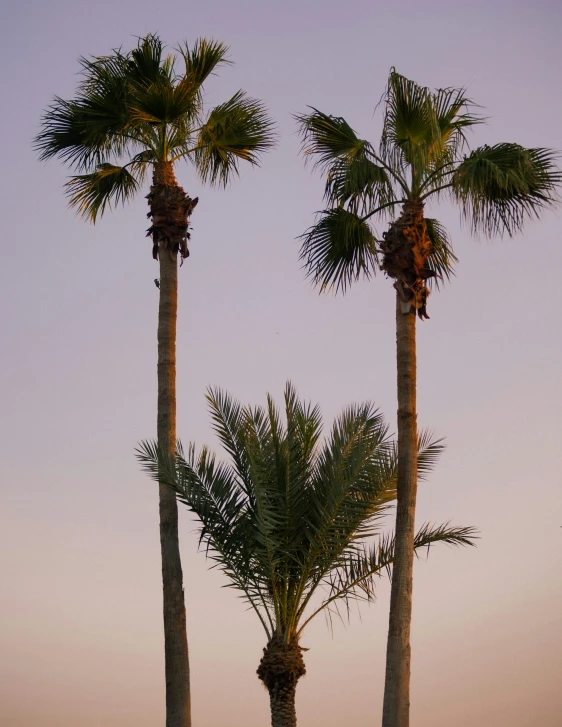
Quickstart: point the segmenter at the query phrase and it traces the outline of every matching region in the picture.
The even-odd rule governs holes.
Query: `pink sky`
[[[377,142],[381,118],[373,113],[391,67],[425,85],[466,85],[490,121],[473,135],[474,144],[513,141],[529,146],[562,147],[561,6],[553,1],[401,2],[309,0],[227,2],[23,0],[4,10],[2,29],[4,250],[0,284],[3,311],[1,471],[0,724],[10,727],[152,727],[163,722],[163,660],[156,490],[133,459],[135,442],[155,434],[157,271],[146,235],[145,199],[109,215],[93,228],[67,210],[62,188],[67,173],[57,161],[39,165],[30,146],[41,113],[54,95],[72,96],[80,54],[102,54],[147,32],[157,32],[171,45],[205,35],[228,42],[236,65],[208,83],[211,104],[242,88],[265,101],[279,125],[280,143],[258,170],[247,170],[227,192],[203,190],[187,166],[177,169],[181,184],[201,201],[193,217],[192,255],[181,270],[178,339],[178,431],[183,440],[215,445],[203,397],[207,384],[223,386],[244,402],[262,402],[267,390],[279,398],[288,377],[303,395],[321,404],[327,422],[347,403],[371,399],[395,422],[393,289],[383,278],[354,287],[346,297],[317,296],[299,270],[297,238],[321,206],[322,180],[303,167],[292,115],[311,105],[346,118],[359,134]],[[547,213],[522,236],[492,244],[471,239],[456,210],[445,204],[436,212],[452,233],[460,263],[454,283],[430,299],[431,321],[419,326],[419,422],[447,437],[448,448],[437,471],[420,490],[419,520],[479,526],[482,538],[475,550],[436,549],[416,566],[413,636],[412,717],[413,727],[558,727],[562,722],[562,651],[561,338],[562,213]],[[197,552],[193,522],[180,513],[196,726],[262,727],[268,723],[268,698],[255,674],[265,639],[258,621]],[[321,618],[304,634],[308,674],[298,687],[297,706],[301,727],[380,724],[389,587],[381,580],[379,600],[330,632]]]

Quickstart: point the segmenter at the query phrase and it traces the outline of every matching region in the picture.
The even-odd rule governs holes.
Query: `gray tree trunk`
[[[411,624],[416,496],[417,492],[417,425],[416,402],[416,313],[413,306],[408,313],[402,313],[400,296],[397,291],[396,308],[398,415],[398,462],[397,507],[395,539],[395,555],[393,564],[384,697],[382,727],[409,727],[410,690],[410,628]]]

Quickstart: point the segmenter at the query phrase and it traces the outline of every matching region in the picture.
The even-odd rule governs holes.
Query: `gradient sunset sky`
[[[3,214],[0,478],[0,724],[4,727],[152,727],[165,723],[157,487],[142,474],[132,452],[138,440],[155,436],[157,267],[152,258],[143,196],[91,226],[68,210],[62,188],[68,173],[59,162],[39,163],[31,146],[42,113],[55,94],[67,99],[75,91],[79,55],[101,54],[155,31],[171,46],[206,35],[228,43],[235,64],[207,83],[211,106],[242,88],[265,102],[278,125],[279,146],[225,191],[203,189],[187,165],[178,167],[178,180],[199,204],[193,216],[192,253],[181,270],[178,330],[178,432],[182,439],[217,447],[203,398],[207,385],[221,385],[243,402],[262,403],[268,390],[279,400],[288,378],[303,396],[321,404],[326,423],[348,402],[374,400],[395,428],[394,294],[384,277],[354,286],[346,296],[317,295],[300,270],[296,237],[310,225],[322,203],[322,178],[303,165],[293,115],[311,106],[346,118],[359,135],[377,143],[382,116],[376,110],[390,67],[426,86],[465,86],[489,120],[470,137],[473,144],[509,142],[562,149],[562,4],[554,0],[447,2],[209,0],[199,3],[175,0],[19,0],[2,11],[2,186]],[[429,299],[431,320],[419,326],[419,421],[447,438],[448,448],[433,476],[420,486],[418,520],[478,526],[482,534],[477,548],[454,550],[440,546],[416,563],[413,624],[412,727],[558,727],[562,722],[562,210],[547,213],[513,240],[474,240],[451,205],[428,209],[449,227],[460,262],[455,280]],[[194,521],[182,510],[180,528],[185,581],[195,727],[262,727],[269,723],[268,697],[255,673],[266,640],[258,620],[197,551]],[[307,674],[297,689],[299,727],[380,725],[390,584],[381,578],[378,603],[352,612],[350,623],[335,622],[332,633],[321,617],[305,632]]]

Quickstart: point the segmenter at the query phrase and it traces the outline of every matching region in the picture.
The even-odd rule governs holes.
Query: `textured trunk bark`
[[[297,722],[295,704],[296,684],[290,684],[282,683],[269,688],[271,713],[271,721],[272,727],[296,727]]]
[[[302,656],[302,650],[298,643],[298,639],[295,635],[287,642],[280,634],[276,634],[271,639],[264,650],[257,672],[258,676],[269,692],[271,712],[271,721],[272,727],[296,727],[297,723],[295,705],[296,686],[299,679],[306,674],[306,670]]]
[[[388,640],[387,645],[385,685],[382,727],[409,727],[410,646],[410,631],[412,608],[415,512],[417,489],[417,425],[416,402],[416,310],[412,307],[407,314],[403,312],[403,299],[397,290],[396,301],[398,419],[398,481],[397,486],[396,545],[392,577]]]
[[[178,511],[175,491],[167,485],[159,484],[160,537],[162,564],[166,699],[166,727],[191,727],[190,681],[182,571],[179,548],[178,531]],[[178,294],[178,269],[177,254],[169,249],[162,239],[159,244],[160,286],[158,329],[158,393],[157,434],[159,446],[169,454],[174,456],[176,444],[176,329]],[[153,206],[167,197],[166,187],[177,188],[171,165],[155,168],[153,190],[157,190],[151,202]]]

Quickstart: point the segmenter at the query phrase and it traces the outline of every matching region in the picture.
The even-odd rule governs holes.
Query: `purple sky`
[[[555,1],[418,2],[214,0],[206,3],[130,1],[22,0],[4,9],[1,29],[4,235],[0,290],[3,312],[1,469],[0,724],[12,727],[147,727],[163,723],[163,660],[156,488],[140,472],[132,452],[137,441],[155,434],[157,271],[146,235],[145,199],[107,215],[94,229],[68,211],[62,189],[67,172],[57,161],[39,165],[30,145],[41,113],[53,96],[73,95],[80,54],[102,54],[152,30],[172,45],[207,35],[228,42],[235,65],[208,83],[210,105],[242,88],[265,101],[279,126],[280,144],[257,170],[246,169],[228,191],[203,190],[187,166],[177,168],[181,184],[200,201],[193,218],[192,255],[181,270],[178,339],[178,431],[183,440],[215,445],[203,396],[207,384],[223,386],[244,402],[262,402],[267,390],[279,398],[289,377],[304,397],[320,402],[327,422],[348,402],[373,399],[395,422],[394,297],[384,278],[355,286],[345,298],[317,295],[299,270],[297,238],[321,206],[322,179],[303,166],[292,115],[311,105],[346,118],[359,134],[377,143],[381,117],[373,113],[391,67],[427,86],[466,85],[490,121],[474,133],[473,144],[515,141],[525,145],[562,148],[561,5]],[[431,321],[419,326],[419,422],[448,438],[448,449],[434,475],[420,490],[419,519],[480,527],[479,548],[457,551],[437,547],[416,569],[413,635],[412,722],[416,727],[559,727],[562,713],[562,654],[561,337],[562,213],[547,213],[513,241],[474,241],[446,203],[435,212],[451,231],[461,263],[454,283],[430,299]],[[255,673],[265,639],[258,621],[197,552],[193,522],[180,513],[193,681],[195,726],[263,727],[268,721],[268,698]],[[299,726],[376,725],[380,723],[389,586],[381,580],[379,600],[330,632],[321,618],[304,633],[308,673],[297,691]]]

